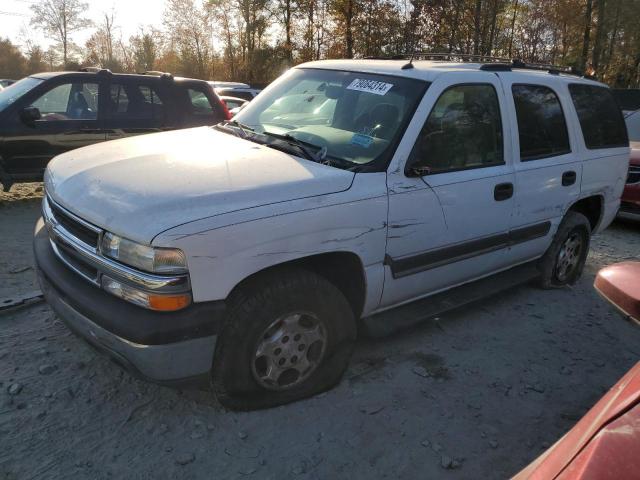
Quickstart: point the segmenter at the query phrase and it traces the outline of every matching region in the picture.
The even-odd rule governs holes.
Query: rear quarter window
[[[216,123],[224,119],[224,113],[219,99],[211,92],[207,93],[198,86],[188,86],[183,90],[186,94],[186,99],[187,113],[192,119],[196,119],[198,122],[203,121],[207,123]]]
[[[564,115],[559,99],[555,92],[546,86],[536,85],[520,85],[512,85],[512,92],[516,111],[519,135],[521,161],[526,161],[545,158],[570,153],[570,147],[568,133]]]
[[[622,114],[613,96],[608,88],[581,84],[572,84],[568,87],[578,116],[586,147],[592,149],[623,147],[629,144],[626,128]]]

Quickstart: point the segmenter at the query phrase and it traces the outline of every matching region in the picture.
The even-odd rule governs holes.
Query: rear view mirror
[[[344,89],[340,86],[328,85],[325,88],[325,94],[327,98],[332,99],[338,99],[342,97],[344,93]]]
[[[41,113],[37,107],[30,106],[23,109],[20,115],[22,121],[28,125],[32,125],[37,120],[41,119]]]

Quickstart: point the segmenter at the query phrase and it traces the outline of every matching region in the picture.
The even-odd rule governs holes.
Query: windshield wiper
[[[254,129],[250,127],[235,120],[229,120],[222,122],[221,126],[224,127],[232,126],[237,128],[240,133],[241,131],[241,137],[244,138],[248,137],[250,133],[254,133]]]
[[[289,144],[296,146],[300,150],[301,150],[308,159],[318,163],[322,163],[327,155],[327,147],[320,147],[298,139],[289,134],[281,134],[265,131],[262,134],[268,136],[284,141]],[[318,150],[316,152],[310,151],[309,146]]]

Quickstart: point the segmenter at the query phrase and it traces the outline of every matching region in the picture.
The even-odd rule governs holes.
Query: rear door
[[[168,128],[168,112],[169,96],[166,88],[159,79],[130,77],[112,77],[108,90],[108,115],[106,119],[107,139],[114,139],[161,131]]]
[[[582,163],[577,150],[574,130],[569,128],[567,120],[571,109],[566,83],[553,75],[536,75],[534,81],[520,73],[499,73],[509,106],[510,123],[516,127],[511,131],[515,174],[515,205],[511,229],[538,229],[546,234],[531,241],[515,246],[513,253],[517,260],[522,261],[539,256],[549,247],[552,235],[569,205],[576,201],[580,194],[580,185],[582,174]]]
[[[418,126],[419,132],[408,155],[407,166],[391,167],[388,177],[389,195],[389,233],[387,245],[385,284],[382,306],[391,305],[467,282],[510,265],[509,230],[513,206],[514,178],[510,155],[510,133],[505,114],[506,108],[500,83],[496,76],[481,72],[465,72],[444,74],[430,86],[416,116],[423,112]],[[420,178],[412,176],[412,168],[421,167],[424,175]],[[407,145],[404,138],[397,153],[403,157]],[[407,134],[417,126],[412,122]]]
[[[25,96],[14,108],[3,136],[5,139],[3,147],[5,170],[19,179],[33,179],[41,177],[48,162],[55,156],[70,150],[106,140],[103,125],[103,116],[100,100],[100,92],[104,87],[103,81],[94,76],[80,75],[65,75],[47,82],[43,88]],[[21,119],[21,110],[29,106],[38,108],[42,117],[29,125]]]

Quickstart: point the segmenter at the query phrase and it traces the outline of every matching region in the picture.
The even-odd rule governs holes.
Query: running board
[[[382,337],[417,324],[441,314],[488,297],[510,288],[530,281],[539,276],[540,272],[536,268],[536,262],[530,262],[482,279],[403,305],[362,319],[361,330],[363,334],[373,337]]]

